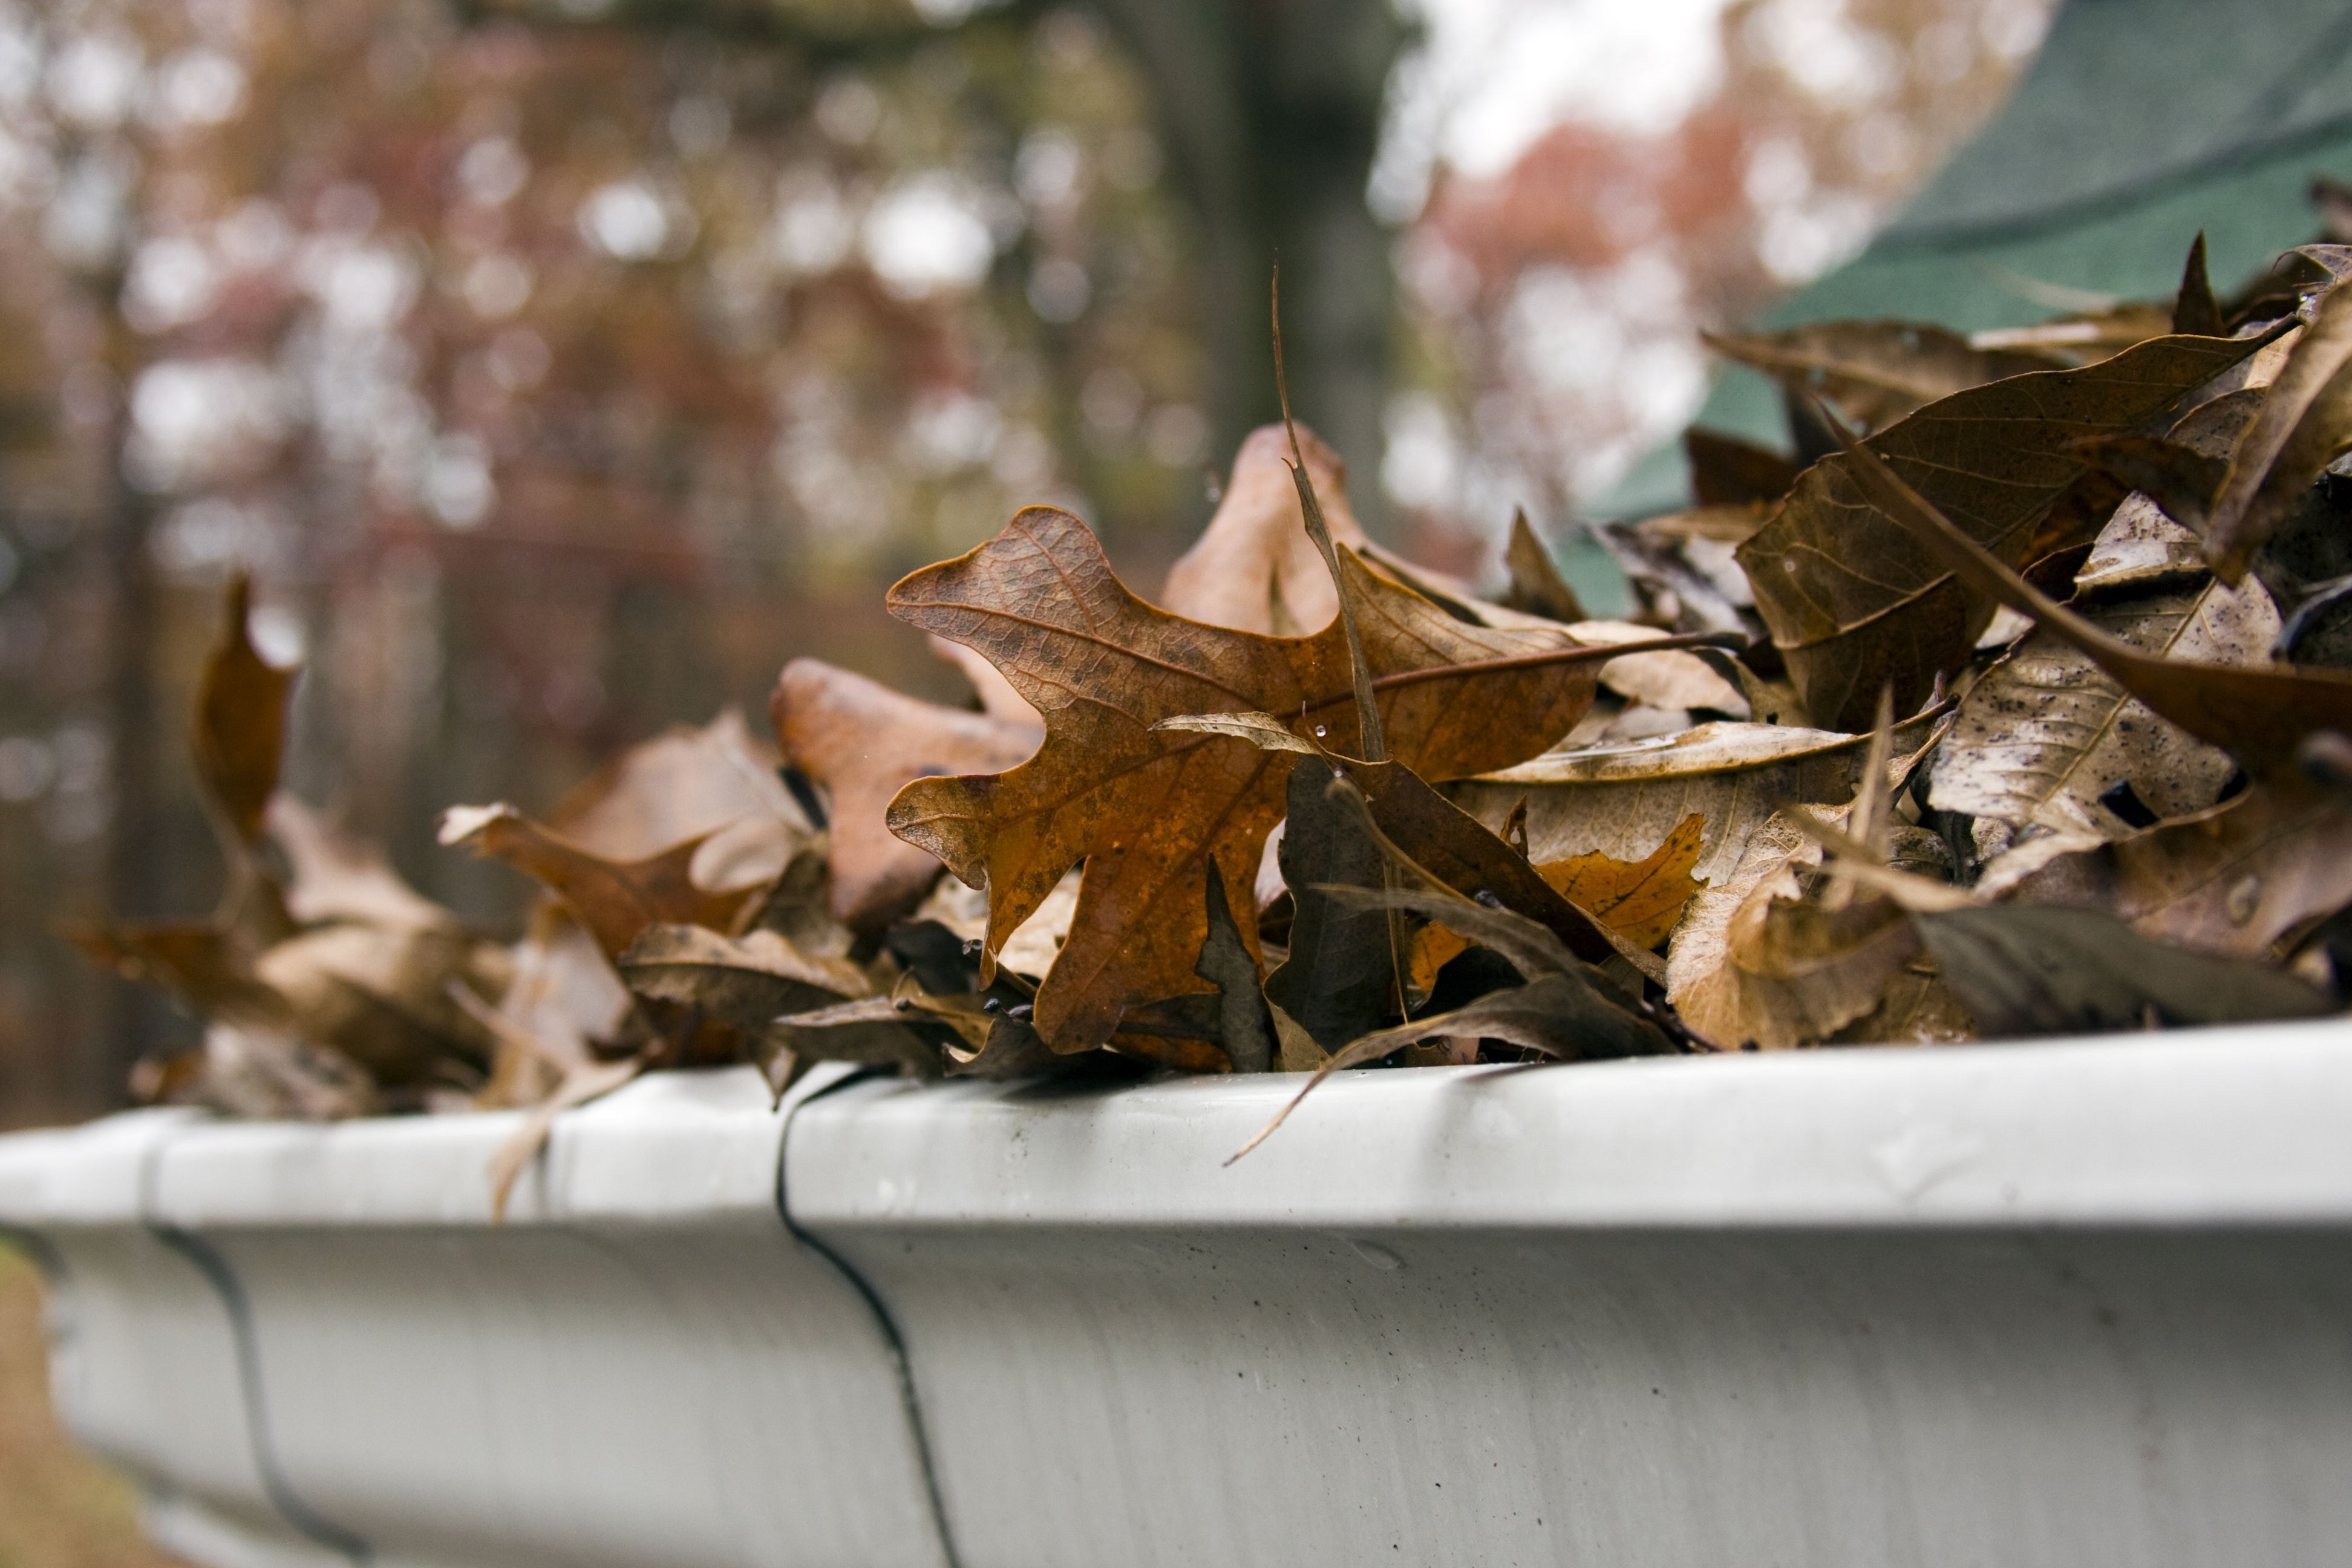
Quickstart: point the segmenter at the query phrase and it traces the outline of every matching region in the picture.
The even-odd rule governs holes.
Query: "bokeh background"
[[[267,650],[303,660],[291,782],[372,837],[425,891],[491,925],[514,917],[520,879],[432,844],[443,805],[502,799],[541,807],[619,746],[733,704],[756,716],[782,662],[810,653],[949,701],[961,684],[879,605],[894,576],[985,539],[1023,502],[1058,501],[1095,525],[1127,578],[1148,594],[1209,514],[1222,461],[1273,405],[1265,283],[1279,252],[1295,402],[1351,464],[1351,494],[1376,535],[1438,566],[1483,573],[1516,505],[1574,563],[1576,519],[1706,395],[1701,328],[1731,325],[1849,255],[2008,89],[2048,24],[2047,0],[0,0],[0,1126],[73,1120],[121,1103],[131,1062],[194,1034],[168,1005],[89,971],[48,933],[60,914],[198,912],[221,878],[184,753],[191,688],[232,570],[256,574]]]

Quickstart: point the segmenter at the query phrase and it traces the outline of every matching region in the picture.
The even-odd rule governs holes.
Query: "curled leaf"
[[[1917,708],[1939,674],[1958,668],[1990,614],[1990,595],[1965,585],[1951,565],[1886,513],[1885,498],[1863,485],[1850,449],[1808,469],[1767,526],[1738,549],[1760,612],[1816,721],[1857,728],[1866,724],[1880,688],[1891,686],[1898,711]],[[2007,566],[2021,563],[2042,519],[2087,468],[2074,444],[2085,437],[2129,431],[2257,350],[2259,341],[2165,336],[2085,368],[2013,376],[1962,391],[1927,405],[1869,439],[1866,450],[1951,516],[1971,542]]]
[[[2055,603],[1973,539],[1863,443],[1850,441],[1846,453],[1853,479],[1882,510],[1976,591],[2019,611],[2079,650],[2140,701],[2192,735],[2227,749],[2254,770],[2275,776],[2295,772],[2297,747],[2315,730],[2352,732],[2352,675],[2328,668],[2226,665],[2161,658],[2143,652]]]
[[[2352,902],[2352,803],[2341,790],[2257,784],[2217,807],[2103,845],[2087,847],[2060,837],[2057,852],[2016,882],[2012,894],[2018,901],[2105,911],[2129,923],[2141,935],[2168,945],[2230,956],[2265,956],[2279,942]]]
[[[1525,984],[1495,992],[1451,1012],[1425,1016],[1357,1040],[1318,1068],[1306,1086],[1224,1163],[1235,1163],[1268,1138],[1330,1073],[1378,1060],[1418,1041],[1444,1037],[1489,1038],[1559,1059],[1597,1059],[1662,1053],[1672,1048],[1664,1033],[1603,997],[1588,980],[1572,972],[1548,973]]]
[[[772,931],[754,931],[736,939],[694,925],[667,924],[647,927],[618,959],[617,968],[631,991],[696,1009],[755,1036],[779,1016],[806,1009],[826,997],[856,997],[871,989],[863,973],[846,960],[803,953]]]
[[[564,900],[610,958],[617,959],[649,926],[689,923],[730,933],[755,910],[764,889],[757,888],[712,892],[695,883],[690,871],[704,840],[692,838],[640,861],[614,862],[580,847],[507,805],[451,808],[444,814],[438,838],[444,846],[464,846],[478,855],[500,859],[539,880]]]
[[[778,754],[751,732],[739,711],[730,708],[702,728],[680,726],[633,746],[566,793],[546,815],[547,826],[571,842],[606,858],[624,861],[646,858],[688,838],[711,837],[720,850],[735,837],[774,837],[780,829],[789,845],[814,830],[777,776]],[[705,877],[706,886],[733,885]]]
[[[1775,816],[1752,837],[1740,864],[1727,881],[1699,895],[1675,935],[1668,963],[1667,998],[1693,1030],[1727,1046],[1748,1043],[1764,1049],[1788,1048],[1821,1039],[1875,1008],[1891,979],[1918,952],[1918,942],[1900,905],[1873,898],[1831,910],[1801,873],[1822,863],[1822,847],[1795,822],[1796,811]]]
[[[901,695],[866,678],[811,658],[787,664],[770,703],[777,738],[784,757],[830,795],[830,908],[836,918],[857,930],[873,930],[918,902],[939,876],[940,860],[927,850],[893,836],[886,818],[890,798],[911,780],[933,776],[997,772],[1014,767],[1035,753],[1042,731],[999,717],[946,709]]]
[[[1765,335],[1703,334],[1705,342],[1718,353],[1828,398],[1870,431],[1881,430],[1927,405],[1985,384],[2018,375],[2063,368],[2064,363],[2032,350],[1979,347],[1944,328],[1892,320],[1818,322]]]
[[[1258,426],[1242,442],[1215,513],[1201,537],[1171,570],[1161,601],[1171,612],[1194,621],[1270,636],[1300,637],[1329,626],[1338,613],[1338,601],[1328,570],[1306,529],[1305,513],[1286,456],[1291,443],[1283,424]],[[1344,463],[1309,429],[1299,426],[1297,436],[1303,471],[1327,510],[1324,515],[1332,540],[1361,552],[1370,543],[1347,502]]]
[[[248,849],[258,840],[265,811],[278,786],[289,703],[299,670],[272,667],[260,654],[249,637],[251,580],[241,574],[232,579],[226,593],[221,637],[210,656],[200,684],[191,748],[198,777],[228,841],[236,847]]]
[[[2240,581],[2252,556],[2327,464],[2352,443],[2352,291],[2336,287],[2324,295],[2234,451],[2213,500],[2206,531],[2207,553],[2217,574],[2233,585]]]

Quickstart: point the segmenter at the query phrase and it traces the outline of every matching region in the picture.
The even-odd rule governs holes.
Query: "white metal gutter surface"
[[[76,1432],[145,1483],[159,1540],[221,1568],[364,1562],[409,1568],[788,1564],[822,1568],[1086,1568],[1349,1564],[2352,1564],[2352,1026],[2333,1022],[2048,1045],[1339,1075],[1246,1160],[1223,1164],[1302,1079],[1183,1079],[1116,1090],[816,1078],[778,1112],[750,1071],[657,1076],[564,1118],[502,1227],[490,1224],[485,1163],[518,1121],[504,1114],[292,1127],[141,1112],[68,1132],[0,1137],[0,1214],[56,1280],[58,1397]]]

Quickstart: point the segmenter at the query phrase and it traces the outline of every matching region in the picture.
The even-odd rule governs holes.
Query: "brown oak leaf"
[[[982,650],[1046,718],[1046,741],[1034,760],[993,776],[918,779],[901,791],[888,811],[891,830],[990,892],[988,948],[1000,946],[1074,864],[1087,863],[1077,912],[1065,947],[1034,1003],[1036,1028],[1057,1051],[1086,1050],[1108,1040],[1128,1005],[1205,990],[1194,971],[1204,937],[1206,867],[1254,867],[1278,816],[1292,756],[1194,732],[1153,731],[1160,719],[1208,712],[1269,711],[1342,753],[1359,745],[1346,643],[1338,622],[1307,637],[1278,638],[1192,622],[1141,602],[1117,579],[1092,532],[1067,512],[1031,507],[974,552],[911,574],[890,591],[892,612],[916,626]],[[1430,778],[1460,777],[1537,754],[1590,706],[1595,680],[1584,663],[1463,669],[1400,683],[1390,677],[1478,661],[1556,654],[1579,646],[1560,629],[1497,629],[1466,624],[1341,552],[1392,759]]]

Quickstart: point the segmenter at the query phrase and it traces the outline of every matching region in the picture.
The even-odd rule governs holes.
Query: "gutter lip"
[[[1319,1230],[2177,1229],[2352,1227],[2352,1018],[2040,1044],[1841,1050],[1520,1068],[1424,1068],[1335,1075],[1266,1142],[1231,1168],[1222,1163],[1297,1090],[1297,1077],[1165,1081],[1100,1096],[1043,1095],[1017,1085],[954,1085],[919,1091],[887,1085],[811,1106],[786,1154],[800,1221],[824,1233],[1032,1228],[1261,1228]]]
[[[2344,1227],[2352,1215],[2352,1018],[2011,1045],[1846,1049],[1548,1066],[1370,1070],[1334,1075],[1267,1143],[1229,1168],[1223,1162],[1301,1087],[1301,1075],[1168,1079],[1103,1091],[1020,1081],[909,1082],[845,1074],[774,1106],[753,1068],[661,1075],[560,1120],[541,1170],[520,1184],[509,1226],[633,1232],[678,1225],[772,1234],[788,1192],[790,1227],[821,1239],[867,1231],[1151,1228],[1560,1230]],[[123,1122],[0,1138],[0,1226],[53,1234],[142,1223],[189,1233],[491,1229],[484,1163],[513,1119],[489,1114],[323,1125],[186,1121],[157,1128],[146,1204],[89,1203],[66,1178],[139,1140]]]

